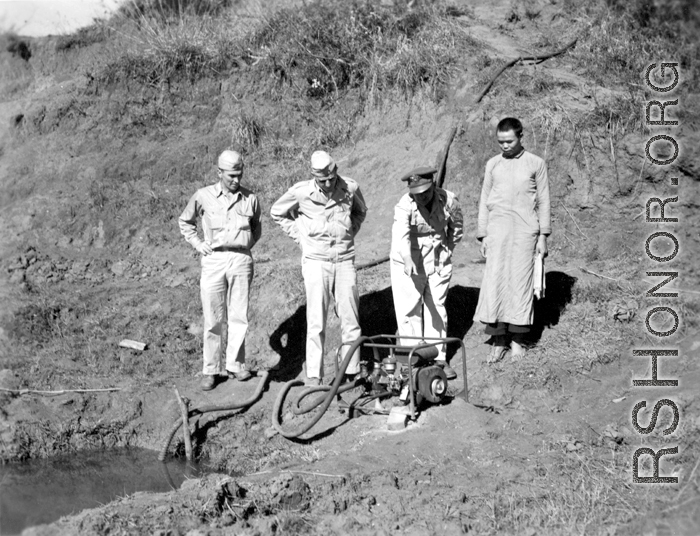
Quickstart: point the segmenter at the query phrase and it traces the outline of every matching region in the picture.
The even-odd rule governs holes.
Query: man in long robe
[[[501,153],[487,161],[479,206],[477,238],[481,243],[481,255],[486,258],[485,270],[474,319],[486,324],[485,333],[491,336],[492,348],[489,361],[494,362],[503,358],[509,346],[515,359],[523,355],[526,336],[533,323],[533,279],[535,258],[539,255],[543,258],[547,255],[547,237],[551,232],[549,185],[546,165],[543,159],[525,150],[522,145],[522,123],[516,118],[506,118],[499,122],[496,133]]]

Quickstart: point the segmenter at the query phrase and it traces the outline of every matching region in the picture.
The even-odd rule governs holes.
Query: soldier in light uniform
[[[250,250],[261,236],[261,208],[255,195],[249,190],[241,186],[244,164],[240,154],[226,149],[218,158],[218,183],[200,189],[192,196],[179,219],[179,225],[182,235],[202,255],[200,289],[204,320],[203,367],[202,391],[214,389],[220,371],[221,351],[221,335],[227,318],[228,338],[225,368],[229,376],[245,382],[252,375],[245,367],[245,338],[248,329],[249,293],[253,277],[253,261]],[[203,237],[198,237],[196,225],[197,218],[201,218]]]
[[[420,167],[406,174],[401,180],[406,182],[409,189],[395,207],[391,249],[391,283],[399,335],[431,337],[446,337],[447,317],[445,302],[452,273],[451,257],[455,246],[463,237],[463,220],[457,197],[453,193],[436,186],[432,179],[437,170],[431,167]],[[447,379],[455,379],[456,373],[446,362],[446,348],[440,344],[437,364],[443,366]],[[414,339],[404,339],[401,344],[414,345],[419,342]]]
[[[367,209],[358,183],[337,173],[337,166],[329,154],[323,151],[315,151],[311,157],[311,179],[298,182],[276,201],[271,209],[271,217],[302,249],[302,270],[306,291],[307,338],[306,343],[306,367],[307,385],[319,385],[323,376],[323,360],[327,311],[332,295],[335,302],[335,310],[340,319],[343,345],[347,346],[362,335],[359,323],[359,295],[356,282],[354,239],[364,221]],[[351,378],[359,372],[359,348],[345,371]]]

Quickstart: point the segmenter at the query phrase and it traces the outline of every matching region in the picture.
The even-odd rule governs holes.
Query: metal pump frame
[[[431,347],[436,347],[442,344],[457,343],[461,346],[463,375],[463,398],[468,403],[468,386],[466,356],[466,349],[462,340],[456,337],[428,337],[400,335],[379,334],[377,335],[360,337],[363,341],[356,348],[366,347],[372,348],[375,362],[380,365],[382,361],[379,355],[379,348],[392,349],[398,363],[408,366],[409,383],[409,403],[411,420],[415,420],[415,391],[413,383],[413,358],[415,353],[420,350]],[[336,376],[339,372],[339,360],[342,348],[348,344],[344,342],[338,349],[335,366]],[[421,342],[416,345],[406,345],[398,344],[399,339],[404,340],[409,339]],[[397,342],[391,343],[375,342],[382,339]],[[349,343],[352,351],[357,341]]]

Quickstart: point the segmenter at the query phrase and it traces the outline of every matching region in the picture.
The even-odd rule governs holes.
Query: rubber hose
[[[249,399],[241,402],[212,405],[208,405],[198,408],[191,409],[188,414],[188,418],[197,415],[217,411],[225,411],[241,409],[249,406],[255,403],[261,395],[267,382],[269,375],[269,371],[262,371],[260,374],[260,380],[256,389]],[[182,424],[182,419],[178,419],[173,424],[167,436],[159,453],[158,460],[164,461],[173,438]]]
[[[316,399],[307,406],[301,408],[301,401],[308,396],[314,393],[326,391],[330,391],[331,385],[325,386],[311,387],[303,391],[292,406],[292,411],[294,415],[301,415],[309,412],[316,408],[323,402],[323,398]],[[336,394],[342,394],[357,387],[359,383],[358,379],[340,386]]]
[[[315,417],[303,425],[300,429],[288,432],[283,429],[280,420],[280,413],[285,398],[290,389],[294,386],[303,383],[299,380],[292,380],[285,385],[278,395],[273,408],[272,421],[273,426],[281,436],[288,438],[294,438],[298,437],[309,430],[320,420],[327,410],[338,391],[342,382],[345,372],[354,353],[365,341],[370,339],[366,336],[362,336],[353,342],[339,368],[335,379],[321,405],[321,409]]]
[[[354,405],[358,402],[359,398],[350,403],[346,402],[342,399],[339,403],[339,406],[346,409],[354,411],[367,412],[378,414],[383,414],[388,415],[390,411],[384,410],[378,410],[374,408],[368,408],[364,406],[373,400],[380,398],[380,397],[390,395],[389,391],[383,391],[385,392],[376,393],[361,397],[363,399],[360,405]]]
[[[356,265],[356,271],[359,271],[373,267],[388,261],[390,260],[390,256],[386,256],[384,257]]]

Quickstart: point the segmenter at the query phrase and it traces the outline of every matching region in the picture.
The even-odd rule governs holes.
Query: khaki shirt
[[[367,208],[358,184],[352,179],[338,176],[334,189],[329,196],[324,193],[313,179],[298,182],[277,200],[271,208],[271,218],[293,239],[301,246],[304,258],[337,262],[354,258],[354,238],[366,216]]]
[[[247,189],[243,187],[233,194],[224,192],[220,182],[200,189],[191,197],[185,209],[179,217],[179,226],[182,234],[189,243],[195,247],[205,241],[214,249],[221,248],[239,248],[245,250],[252,248],[261,236],[261,208],[255,195]],[[196,220],[199,216],[202,222],[203,240],[197,235]]]
[[[404,259],[411,257],[419,274],[429,275],[450,264],[452,253],[456,244],[463,238],[463,218],[457,197],[452,192],[436,187],[431,209],[429,213],[418,205],[408,193],[403,196],[395,207],[392,231],[391,260],[404,265]]]

